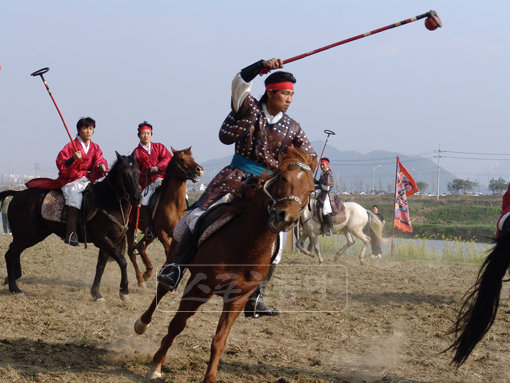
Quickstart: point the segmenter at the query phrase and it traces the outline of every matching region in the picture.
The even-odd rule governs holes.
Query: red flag
[[[395,192],[395,202],[394,225],[396,227],[402,231],[412,232],[412,228],[408,208],[407,197],[419,191],[419,190],[413,178],[404,166],[400,162],[397,156],[397,168]]]

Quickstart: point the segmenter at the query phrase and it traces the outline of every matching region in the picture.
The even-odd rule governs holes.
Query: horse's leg
[[[343,231],[346,238],[347,242],[336,254],[334,260],[335,261],[337,261],[340,256],[351,246],[355,243],[355,242],[350,232],[346,230]]]
[[[165,295],[169,292],[168,289],[160,284],[158,284],[157,289],[156,295],[153,299],[149,307],[135,323],[134,327],[137,334],[143,334],[150,323],[151,323],[153,314],[159,303]],[[173,262],[173,256],[177,247],[178,243],[172,240],[170,248],[170,256],[167,256],[166,264]]]
[[[22,290],[19,289],[15,281],[20,278],[22,275],[20,260],[20,255],[23,249],[21,249],[17,246],[15,242],[12,242],[9,247],[8,251],[6,252],[5,256],[7,271],[7,277],[5,281],[4,280],[4,285],[8,283],[9,287],[9,292],[17,294],[23,294]]]
[[[145,282],[141,272],[137,264],[135,252],[134,235],[134,226],[130,225],[126,234],[127,239],[128,251],[128,255],[133,266],[135,271],[137,282],[139,287],[145,287]]]
[[[310,247],[308,250],[304,248],[304,242],[306,241],[307,237],[305,234],[302,234],[299,239],[300,240],[296,241],[296,246],[298,249],[299,250],[305,254],[311,257],[313,257],[313,255],[310,250]]]
[[[146,375],[146,378],[151,379],[155,379],[161,377],[161,368],[169,348],[170,348],[176,336],[182,332],[186,326],[186,323],[189,318],[194,315],[201,305],[205,303],[211,298],[211,294],[206,294],[197,287],[193,287],[189,292],[183,294],[178,310],[169,324],[167,333],[162,340],[159,349],[154,355],[152,365],[149,371]]]
[[[101,294],[99,288],[102,276],[109,257],[109,256],[104,250],[100,249],[99,251],[97,263],[96,267],[96,271],[93,284],[91,288],[90,292],[93,298],[97,301],[103,301],[104,299]]]
[[[243,309],[248,297],[248,295],[234,301],[224,302],[223,311],[220,317],[215,335],[212,342],[211,349],[211,353],[205,378],[204,379],[204,383],[216,383],[216,375],[220,359],[225,347],[227,338],[230,332],[232,326],[238,316]]]
[[[26,233],[21,233],[24,235],[17,234],[22,230],[19,230],[20,225],[13,225],[12,230],[13,236],[13,240],[9,246],[8,250],[5,254],[6,267],[8,276],[4,281],[4,285],[9,284],[9,292],[17,294],[23,294],[22,290],[19,289],[15,281],[22,276],[22,272],[20,258],[21,253],[26,249],[44,240],[50,233],[43,229],[38,229],[43,231],[37,231],[37,229],[30,230]],[[22,238],[24,242],[21,244],[18,238]]]
[[[310,246],[311,244],[318,258],[319,264],[322,265],[323,263],[323,259],[320,252],[319,237],[318,235],[314,235],[310,236]]]
[[[370,242],[370,237],[368,236],[363,232],[362,228],[358,229],[354,230],[353,229],[352,234],[359,238],[363,243],[363,246],[361,251],[359,255],[359,260],[361,265],[365,264],[364,263],[364,258],[366,250]]]
[[[154,239],[148,239],[150,240],[145,239],[145,243],[141,249],[140,254],[142,260],[145,266],[145,270],[143,274],[143,280],[146,281],[151,277],[153,269],[153,266],[148,256],[147,255],[146,250],[151,243],[152,243]]]
[[[123,302],[128,302],[129,298],[128,294],[129,294],[128,284],[127,267],[127,262],[122,251],[122,244],[118,244],[118,245],[114,253],[110,256],[112,256],[119,266],[121,273],[121,278],[119,294],[120,297]]]

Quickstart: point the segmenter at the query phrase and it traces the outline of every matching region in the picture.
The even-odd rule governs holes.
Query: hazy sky
[[[218,130],[230,107],[230,84],[235,72],[259,59],[275,57],[286,58],[435,9],[443,21],[443,28],[430,33],[421,20],[349,43],[287,65],[285,69],[294,73],[297,79],[295,98],[288,114],[298,121],[312,141],[325,141],[324,128],[338,133],[328,143],[339,149],[359,151],[385,150],[432,157],[437,149],[462,153],[442,153],[441,165],[463,177],[494,171],[508,179],[510,172],[504,170],[509,161],[510,91],[509,76],[510,4],[509,0],[465,1],[354,0],[276,1],[128,1],[4,1],[0,3],[0,120],[2,132],[0,151],[0,173],[34,174],[34,164],[39,163],[41,175],[56,175],[55,160],[57,153],[68,141],[63,125],[40,79],[28,76],[31,72],[47,66],[51,69],[45,77],[72,134],[79,117],[90,116],[98,121],[93,141],[100,144],[108,161],[115,159],[114,150],[127,155],[137,144],[136,126],[145,119],[154,125],[154,140],[179,149],[191,146],[196,159],[202,161],[233,154],[233,148],[219,143]],[[263,93],[263,78],[255,78],[253,94],[258,97]],[[477,157],[463,153],[482,153],[479,160],[454,160],[450,157]]]

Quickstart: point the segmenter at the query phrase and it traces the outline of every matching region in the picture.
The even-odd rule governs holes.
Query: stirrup
[[[157,281],[167,289],[167,290],[172,291],[176,289],[180,281],[182,276],[181,268],[177,263],[172,263],[165,266],[160,272],[157,277]],[[173,270],[177,270],[177,277],[178,278],[174,279],[169,276],[175,271]],[[169,266],[173,268],[167,273],[163,273],[163,269],[165,269]]]
[[[67,240],[64,241],[65,243],[70,245],[73,246],[79,246],[79,243],[77,234],[74,232],[72,232],[67,239]]]

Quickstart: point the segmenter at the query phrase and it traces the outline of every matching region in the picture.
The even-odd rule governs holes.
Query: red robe
[[[151,152],[150,154],[139,144],[135,149],[141,173],[139,183],[143,190],[147,186],[146,181],[146,171],[152,167],[157,166],[160,172],[156,173],[149,173],[147,179],[147,183],[150,184],[158,178],[163,178],[168,164],[173,156],[163,144],[151,142]]]
[[[101,177],[101,172],[96,167],[102,163],[108,171],[108,166],[107,162],[104,158],[100,147],[95,143],[90,141],[88,153],[86,154],[78,138],[71,142],[67,143],[59,153],[56,160],[56,164],[59,171],[59,176],[57,179],[39,178],[33,179],[26,183],[27,188],[34,188],[57,189],[71,182],[84,176],[88,177],[91,181],[95,181],[96,179]],[[65,163],[76,151],[72,142],[82,154],[82,159],[74,161],[68,168]]]

